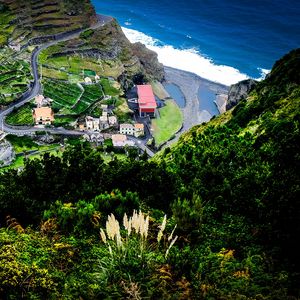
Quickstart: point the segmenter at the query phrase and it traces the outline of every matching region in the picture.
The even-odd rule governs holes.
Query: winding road
[[[31,57],[31,63],[33,79],[34,79],[30,89],[26,92],[23,95],[17,102],[13,103],[3,110],[0,111],[0,128],[3,132],[17,135],[32,134],[36,132],[47,132],[51,134],[56,134],[78,136],[84,135],[86,132],[79,131],[73,130],[69,130],[62,128],[56,128],[30,127],[26,127],[10,126],[5,123],[5,117],[13,111],[13,110],[22,106],[38,95],[41,89],[41,85],[40,80],[38,69],[38,58],[40,53],[47,48],[57,44],[57,43],[69,40],[76,38],[83,32],[89,29],[96,29],[101,27],[111,22],[113,19],[112,17],[98,14],[98,22],[90,27],[81,30],[76,32],[68,33],[62,33],[55,36],[55,40],[46,43],[41,45],[37,46],[34,50]],[[144,141],[141,141],[128,135],[128,139],[134,141],[137,146],[142,150],[146,152],[151,158],[155,154],[146,146]]]
[[[85,28],[79,31],[70,33],[64,33],[56,35],[54,40],[44,44],[37,46],[34,50],[31,57],[31,63],[33,79],[33,83],[30,90],[26,92],[18,101],[10,105],[6,108],[0,112],[0,129],[4,132],[12,134],[22,134],[31,133],[39,131],[45,131],[51,133],[57,134],[72,135],[81,135],[84,133],[81,132],[63,129],[53,128],[42,128],[36,127],[24,128],[19,128],[15,126],[8,126],[5,122],[5,117],[13,111],[13,110],[22,106],[38,95],[41,89],[41,84],[39,79],[38,64],[38,58],[40,53],[47,48],[57,44],[58,43],[76,38],[83,32],[89,29],[96,29],[101,27],[107,24],[113,20],[113,18],[109,16],[101,15],[97,15],[98,19],[97,23],[88,28]]]

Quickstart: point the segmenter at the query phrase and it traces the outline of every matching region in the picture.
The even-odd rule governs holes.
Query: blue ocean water
[[[246,77],[259,78],[263,72],[270,69],[276,60],[292,49],[300,46],[300,0],[181,0],[172,1],[166,0],[154,0],[150,1],[144,0],[92,0],[98,13],[108,14],[117,18],[130,40],[135,41],[139,40],[151,47],[159,53],[159,58],[164,64],[188,70],[210,79],[227,84],[237,81]]]

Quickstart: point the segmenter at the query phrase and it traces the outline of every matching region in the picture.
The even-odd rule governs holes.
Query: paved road
[[[32,72],[34,80],[30,90],[21,97],[18,102],[8,106],[8,107],[0,112],[0,130],[8,133],[15,134],[30,133],[38,131],[46,131],[50,133],[62,134],[71,135],[78,135],[83,133],[68,130],[52,128],[51,129],[47,128],[43,129],[34,127],[26,129],[15,127],[7,126],[5,123],[5,117],[12,112],[15,108],[19,108],[39,94],[41,87],[39,79],[38,66],[38,57],[41,52],[47,48],[61,42],[76,38],[84,31],[89,28],[85,28],[75,33],[65,34],[61,34],[57,36],[55,40],[36,47],[32,53],[31,62]],[[98,22],[90,27],[90,29],[95,29],[99,28],[112,21],[113,19],[112,17],[103,15],[98,15]]]
[[[141,140],[132,136],[129,136],[127,135],[128,140],[134,141],[137,146],[143,151],[147,151],[145,152],[147,153],[149,157],[152,157],[156,154],[148,148],[145,144],[145,140]]]

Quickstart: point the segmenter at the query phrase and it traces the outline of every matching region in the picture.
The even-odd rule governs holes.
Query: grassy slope
[[[160,117],[156,118],[157,119],[152,120],[152,124],[154,132],[154,136],[157,147],[158,146],[167,141],[181,128],[183,121],[183,117],[182,113],[177,105],[174,100],[165,100],[165,106],[159,109]]]

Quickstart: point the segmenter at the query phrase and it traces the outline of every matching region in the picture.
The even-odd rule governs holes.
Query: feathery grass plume
[[[147,240],[148,235],[149,225],[149,214],[146,218],[145,222],[144,231],[144,235]]]
[[[100,234],[101,238],[104,243],[105,245],[107,241],[106,236],[106,235],[103,229],[101,227],[100,232]]]
[[[132,231],[132,218],[130,218],[128,222],[128,228],[127,231],[129,237]]]
[[[116,220],[114,215],[112,213],[109,217],[108,215],[108,219],[106,223],[106,230],[108,238],[112,240],[116,237],[116,235],[120,234],[120,229],[119,222]]]
[[[157,238],[158,243],[159,243],[163,235],[163,233],[165,229],[167,218],[165,214],[162,224],[158,227],[160,228]]]
[[[168,255],[170,250],[178,238],[178,236],[176,236],[172,241],[169,246],[166,252],[165,257],[166,259]]]
[[[119,222],[116,220],[114,215],[112,213],[109,217],[108,215],[108,219],[106,223],[106,231],[108,238],[112,240],[116,239],[117,245],[119,248],[122,244],[122,240],[121,238]]]
[[[131,220],[132,218],[132,227],[135,231],[137,234],[139,231],[139,217],[135,209],[133,213]]]
[[[124,227],[127,231],[127,235],[130,236],[132,228],[132,218],[128,218],[126,213],[125,212],[123,219],[123,225]]]
[[[177,228],[177,224],[176,224],[173,229],[170,236],[168,238],[168,242],[170,242],[172,240],[173,236],[174,233],[176,228]]]
[[[129,222],[128,218],[126,213],[125,212],[123,219],[123,225],[126,230],[128,230]]]

